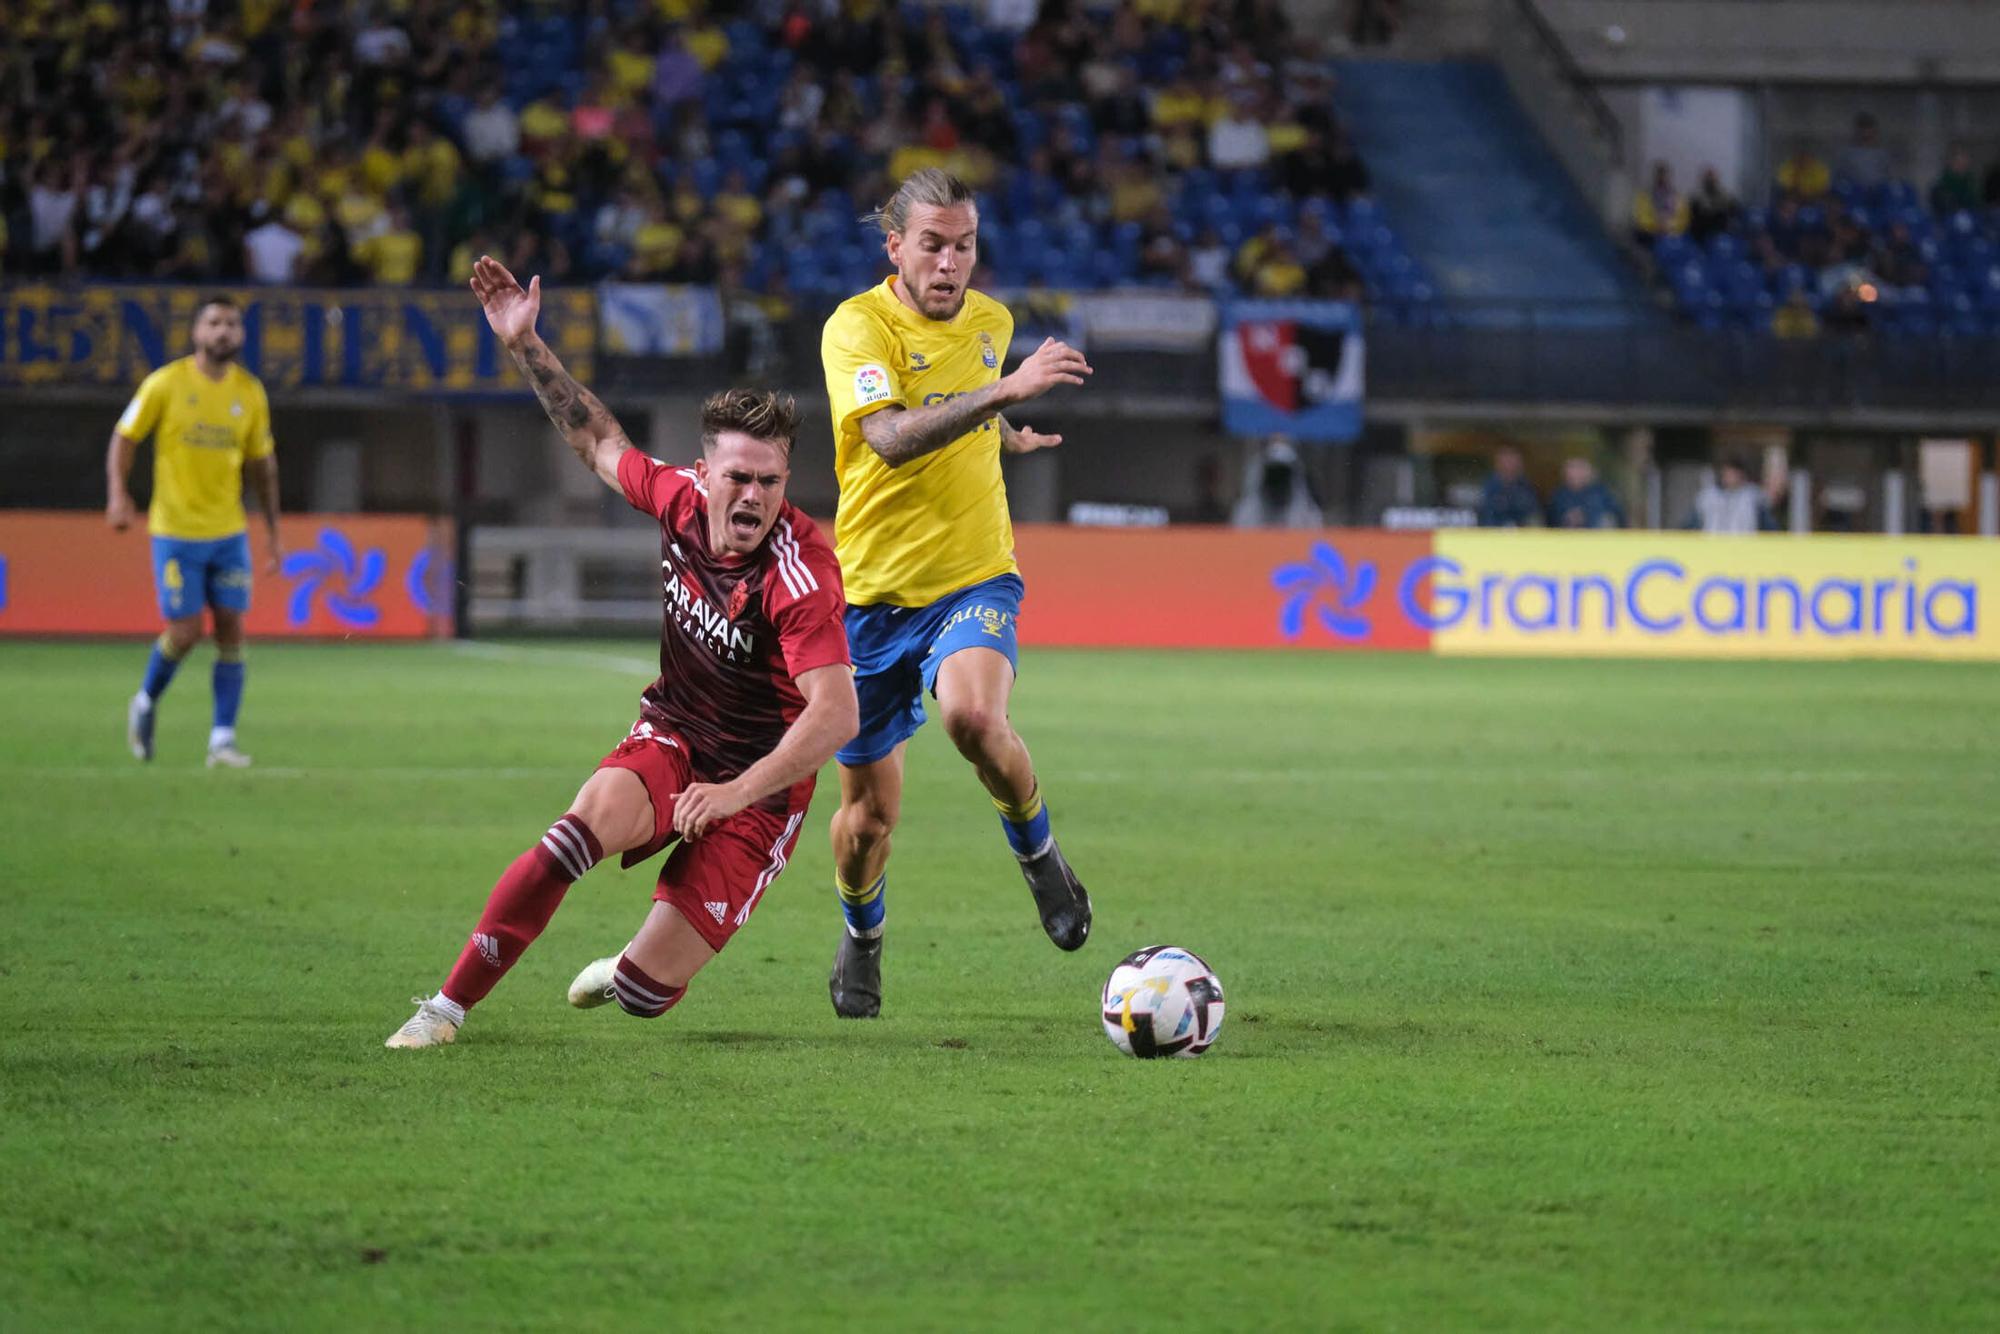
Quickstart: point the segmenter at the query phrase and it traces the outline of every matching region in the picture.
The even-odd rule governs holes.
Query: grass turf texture
[[[254,647],[243,738],[257,770],[203,772],[208,651],[198,653],[165,700],[154,766],[124,756],[121,721],[143,646],[0,644],[0,1252],[0,1327],[54,1328],[1109,1328],[1144,1319],[1227,1328],[1991,1328],[2000,1318],[2000,1063],[1995,672],[1946,666],[1465,662],[1393,657],[1031,653],[1016,704],[1067,848],[1098,902],[1090,946],[1063,957],[1045,943],[986,800],[935,727],[918,737],[891,881],[884,1020],[836,1022],[824,990],[837,924],[825,838],[830,776],[793,864],[743,933],[664,1022],[565,1008],[562,989],[580,964],[621,944],[644,912],[654,871],[596,870],[450,1049],[390,1054],[379,1044],[450,965],[500,868],[544,829],[633,715],[647,648]],[[1119,955],[1160,940],[1202,951],[1229,989],[1222,1041],[1199,1062],[1121,1059],[1098,1031],[1095,992]]]

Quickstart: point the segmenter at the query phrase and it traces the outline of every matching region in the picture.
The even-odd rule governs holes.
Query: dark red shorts
[[[783,870],[798,840],[811,788],[805,783],[793,790],[787,811],[750,808],[709,829],[700,840],[676,845],[662,867],[653,899],[672,905],[718,953],[746,922],[767,888]],[[678,794],[695,781],[689,749],[683,738],[642,721],[598,766],[634,772],[646,787],[655,815],[654,837],[646,844],[624,852],[621,865],[630,868],[679,840],[672,821]]]

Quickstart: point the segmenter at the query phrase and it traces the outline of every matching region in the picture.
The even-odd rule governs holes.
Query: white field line
[[[1325,766],[1276,769],[1247,768],[1198,770],[1200,781],[1208,783],[1440,782],[1490,775],[1495,765],[1469,763],[1457,767],[1360,766],[1335,762]],[[1740,770],[1718,765],[1712,769],[1687,770],[1687,782],[1708,786],[1756,784],[1865,783],[1888,781],[1898,775],[1866,770]],[[1156,770],[1069,770],[1051,769],[1049,775],[1051,783],[1072,782],[1086,784],[1151,783],[1174,780]],[[1624,766],[1529,769],[1523,777],[1535,781],[1562,783],[1587,783],[1629,773]],[[1649,782],[1671,781],[1666,775],[1648,774]]]
[[[398,779],[418,781],[485,778],[528,779],[580,772],[577,765],[506,767],[472,766],[383,766],[349,767],[331,765],[315,768],[255,764],[239,772],[251,779]],[[122,765],[0,768],[0,777],[15,775],[62,779],[66,778],[95,779],[127,777],[147,778],[162,773],[177,779],[191,772],[204,772],[199,761],[180,764],[156,762],[147,766],[136,762]]]
[[[453,652],[467,656],[502,661],[537,662],[553,665],[567,663],[650,677],[659,674],[658,660],[582,650],[485,643],[478,641],[454,641],[451,647]]]

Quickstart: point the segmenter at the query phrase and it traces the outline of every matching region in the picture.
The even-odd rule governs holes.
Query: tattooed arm
[[[882,408],[861,421],[863,438],[888,465],[894,468],[945,446],[988,419],[999,417],[1003,410],[1039,397],[1058,385],[1081,385],[1092,370],[1081,353],[1053,339],[1048,339],[1012,373],[983,388],[921,408]],[[1010,452],[1022,452],[1060,442],[1060,438],[1016,430],[1001,417],[1002,442]]]
[[[612,488],[622,490],[618,475],[619,457],[632,446],[626,432],[599,399],[572,377],[534,329],[540,301],[539,278],[533,278],[525,291],[511,273],[489,256],[476,260],[471,284],[496,335],[507,348],[550,419],[580,460]]]

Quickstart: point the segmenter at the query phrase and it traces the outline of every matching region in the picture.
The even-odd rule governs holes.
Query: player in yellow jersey
[[[861,711],[861,733],[839,753],[842,801],[831,825],[837,887],[846,923],[829,982],[834,1008],[843,1018],[878,1015],[886,865],[900,808],[905,744],[925,720],[922,694],[931,691],[948,735],[990,794],[1051,940],[1065,951],[1080,948],[1090,931],[1091,902],[1055,843],[1029,752],[1008,721],[1008,705],[1017,666],[1015,623],[1022,594],[999,456],[1055,446],[1061,438],[1011,424],[1002,413],[1063,384],[1081,385],[1091,369],[1080,352],[1050,338],[1010,374],[1001,374],[1014,324],[1005,306],[966,286],[977,263],[977,211],[969,187],[941,169],[912,172],[877,216],[896,275],[843,303],[825,325],[821,355],[832,408],[839,490],[835,545],[845,574],[846,620]]]
[[[241,311],[230,297],[212,297],[198,307],[192,330],[193,354],[168,363],[146,377],[113,431],[107,456],[108,522],[115,531],[127,530],[136,514],[126,481],[137,449],[150,435],[154,444],[154,481],[148,520],[157,588],[165,627],[152,649],[140,691],[128,706],[128,739],[135,757],[153,759],[156,704],[186,655],[202,637],[204,608],[212,613],[218,656],[211,675],[214,710],[207,756],[208,766],[245,767],[251,761],[236,748],[235,727],[245,681],[243,618],[249,607],[252,568],[243,495],[246,474],[256,483],[268,535],[268,571],[277,573],[282,555],[278,533],[278,480],[267,394],[260,381],[236,362],[244,337]]]

